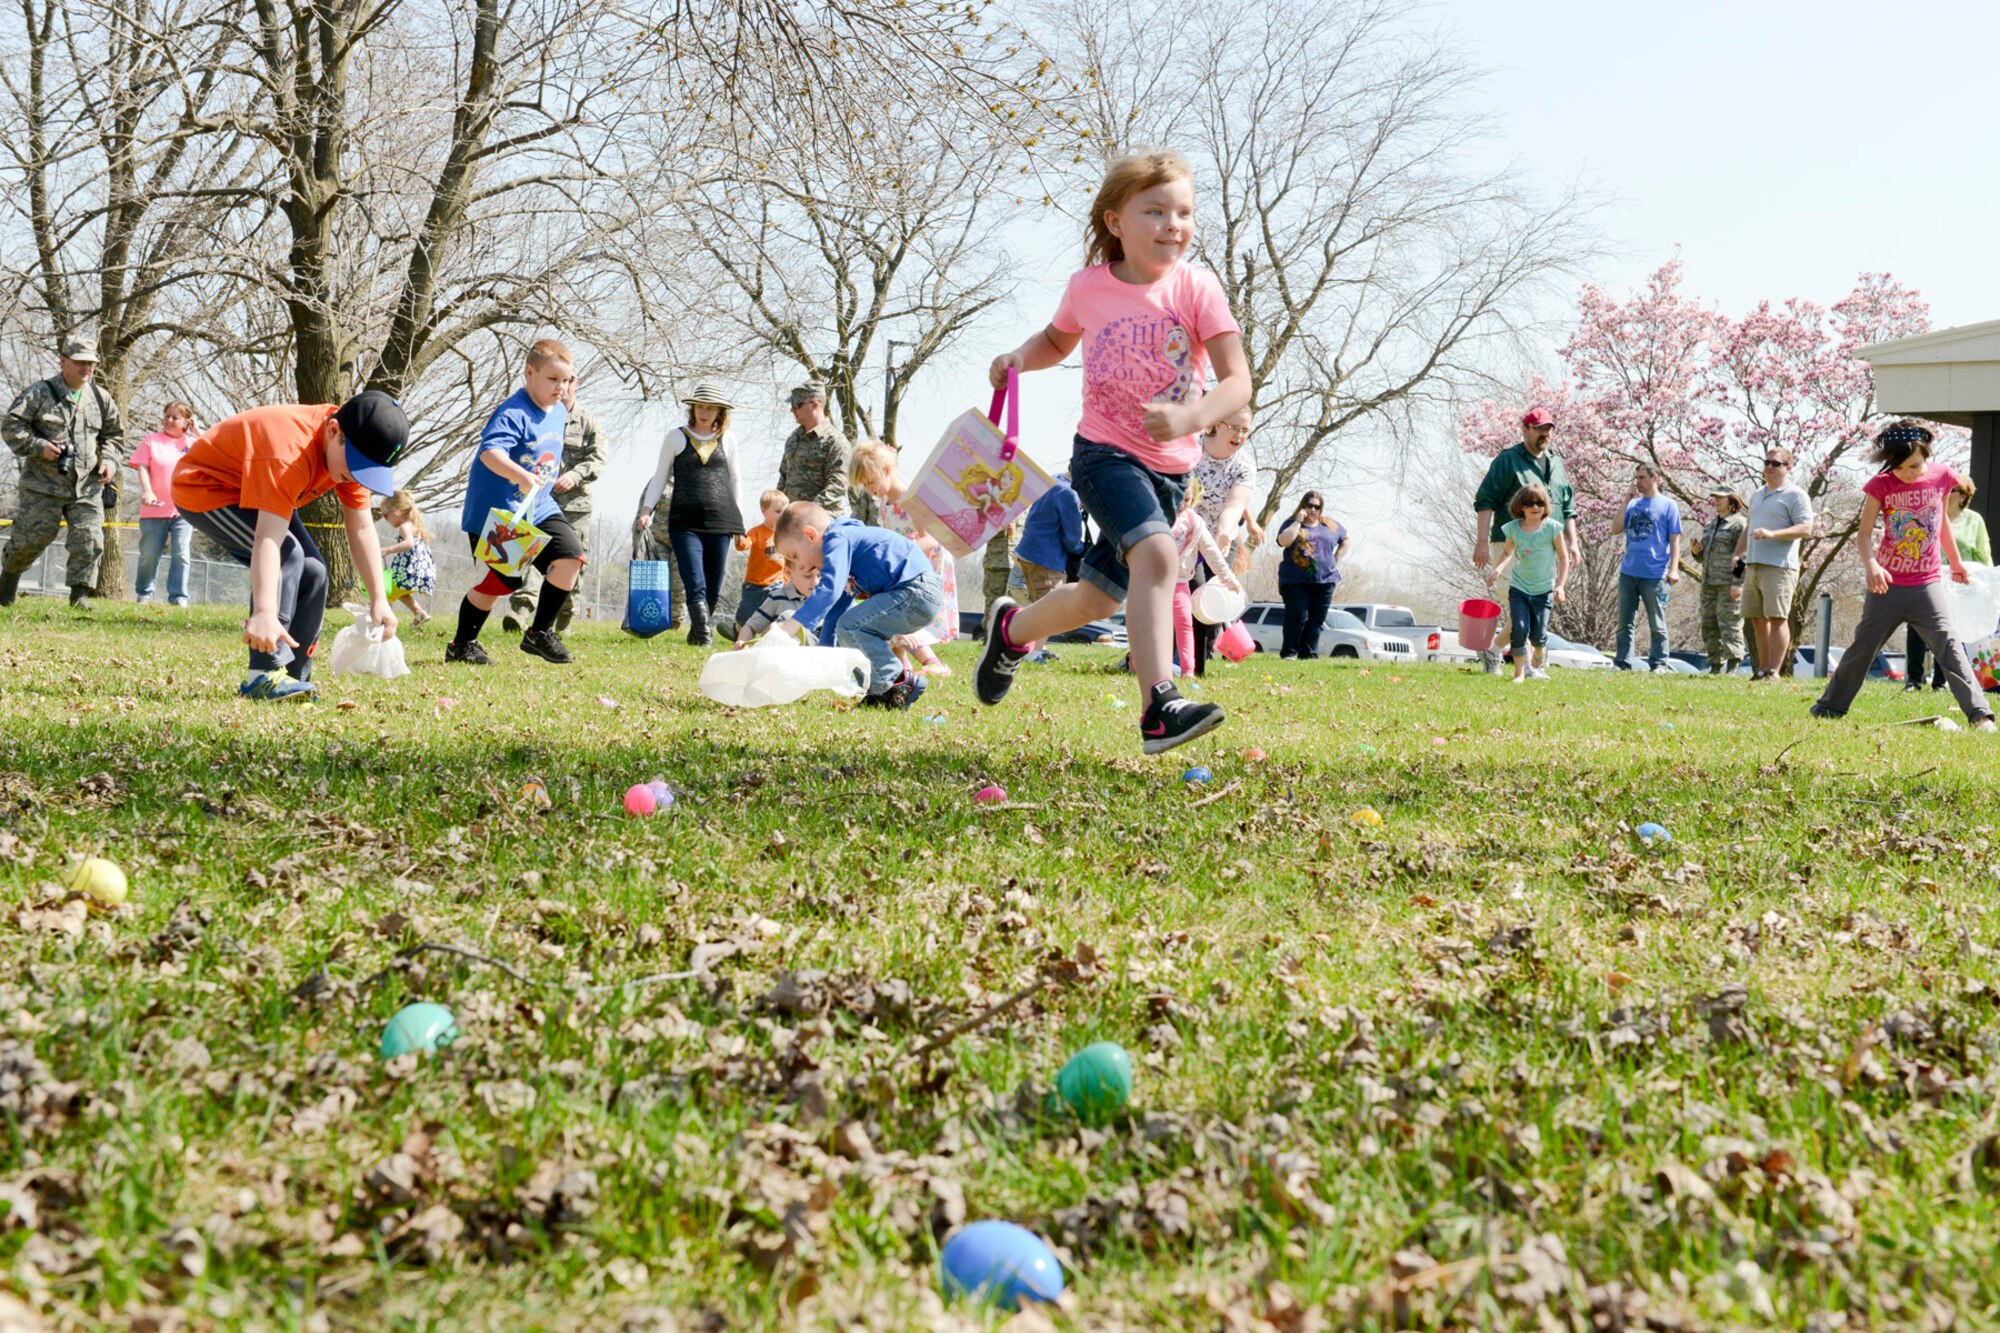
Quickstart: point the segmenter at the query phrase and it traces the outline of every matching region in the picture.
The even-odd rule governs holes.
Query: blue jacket
[[[848,518],[836,518],[823,535],[821,576],[812,594],[792,617],[809,629],[816,628],[841,597],[848,593],[851,579],[853,590],[863,595],[875,595],[901,587],[932,571],[928,557],[912,538]]]
[[[1019,559],[1056,571],[1064,571],[1071,560],[1084,551],[1082,508],[1068,476],[1065,472],[1055,478],[1053,488],[1029,508],[1015,553]]]

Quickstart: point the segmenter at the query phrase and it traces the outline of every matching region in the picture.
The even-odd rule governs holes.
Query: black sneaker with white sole
[[[1003,596],[995,601],[987,611],[990,630],[975,676],[975,694],[981,703],[992,707],[1002,701],[1011,687],[1015,671],[1034,646],[1015,647],[1008,640],[1007,625],[1018,608],[1014,600]]]
[[[444,660],[448,663],[458,663],[476,665],[490,665],[493,659],[485,651],[477,639],[463,643],[453,642],[446,646]]]
[[[1151,700],[1140,723],[1144,752],[1149,755],[1162,753],[1215,730],[1225,722],[1225,713],[1217,704],[1198,703],[1184,699],[1171,681],[1162,681],[1153,688]]]
[[[555,664],[566,664],[573,661],[573,657],[554,630],[530,630],[523,634],[520,644],[521,650]]]

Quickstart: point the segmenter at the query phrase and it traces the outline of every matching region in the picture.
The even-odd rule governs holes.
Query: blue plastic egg
[[[1640,825],[1635,831],[1638,838],[1649,846],[1671,842],[1671,835],[1665,827],[1657,823],[1649,822]]]
[[[675,799],[672,789],[664,781],[655,781],[647,784],[648,791],[653,795],[657,809],[665,809],[673,804]]]
[[[989,1220],[972,1223],[954,1234],[941,1253],[941,1277],[947,1297],[967,1297],[1006,1310],[1016,1310],[1023,1301],[1055,1302],[1062,1294],[1066,1283],[1059,1262],[1044,1242],[1033,1233],[1011,1222]]]
[[[1208,767],[1202,766],[1195,766],[1185,771],[1182,776],[1182,781],[1188,783],[1206,783],[1211,781],[1213,777],[1212,771]]]
[[[380,1046],[381,1059],[387,1060],[413,1052],[432,1054],[441,1046],[448,1046],[460,1035],[451,1011],[435,1003],[421,1002],[408,1005],[396,1013],[385,1027]]]

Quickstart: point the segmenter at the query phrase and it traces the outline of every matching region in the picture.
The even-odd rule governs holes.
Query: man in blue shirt
[[[1066,471],[1055,476],[1053,487],[1029,507],[1014,555],[1029,589],[1021,604],[1031,604],[1067,580],[1067,570],[1085,551],[1082,508]]]
[[[906,536],[848,518],[834,519],[817,502],[799,501],[788,505],[775,526],[773,546],[792,568],[820,567],[820,580],[802,605],[773,627],[771,633],[790,632],[792,624],[812,631],[850,592],[857,598],[841,615],[836,634],[838,645],[863,652],[872,669],[865,703],[907,709],[924,693],[926,681],[899,664],[891,643],[897,636],[917,633],[935,619],[944,604],[941,580],[922,549]]]
[[[1639,463],[1635,475],[1636,494],[1615,521],[1613,532],[1624,537],[1625,547],[1619,575],[1618,633],[1614,661],[1619,670],[1631,670],[1630,656],[1639,606],[1645,607],[1651,643],[1647,659],[1650,669],[1658,671],[1669,653],[1665,617],[1670,585],[1678,582],[1682,526],[1677,506],[1671,498],[1660,495],[1658,470],[1649,463]]]
[[[566,605],[583,568],[583,543],[553,497],[552,483],[562,472],[566,413],[561,401],[574,377],[573,356],[562,343],[545,339],[532,344],[524,371],[524,385],[489,417],[470,467],[460,524],[476,554],[485,519],[492,510],[512,512],[534,494],[533,524],[551,539],[532,562],[547,584],[520,644],[523,651],[558,664],[573,660],[553,627]],[[445,651],[445,661],[477,665],[492,663],[477,639],[494,605],[522,585],[524,577],[503,575],[491,568],[465,596],[460,608],[456,635]]]

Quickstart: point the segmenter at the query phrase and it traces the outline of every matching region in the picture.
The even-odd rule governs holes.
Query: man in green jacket
[[[1475,571],[1483,573],[1491,563],[1491,543],[1505,541],[1500,528],[1509,520],[1508,503],[1520,488],[1531,483],[1542,485],[1550,494],[1551,516],[1563,524],[1560,540],[1564,542],[1572,569],[1578,567],[1581,549],[1575,529],[1575,497],[1561,460],[1550,448],[1555,418],[1546,408],[1532,407],[1522,418],[1522,441],[1501,452],[1491,463],[1474,497],[1477,527],[1471,563]],[[1487,674],[1500,675],[1504,632],[1497,632],[1494,646],[1481,654]]]
[[[124,463],[124,429],[117,403],[93,382],[98,356],[93,339],[73,336],[63,339],[59,349],[60,373],[31,384],[18,395],[0,423],[0,438],[20,460],[18,507],[0,565],[0,607],[14,603],[20,578],[68,523],[67,582],[72,606],[88,609],[88,597],[97,584],[103,555],[104,489]]]

